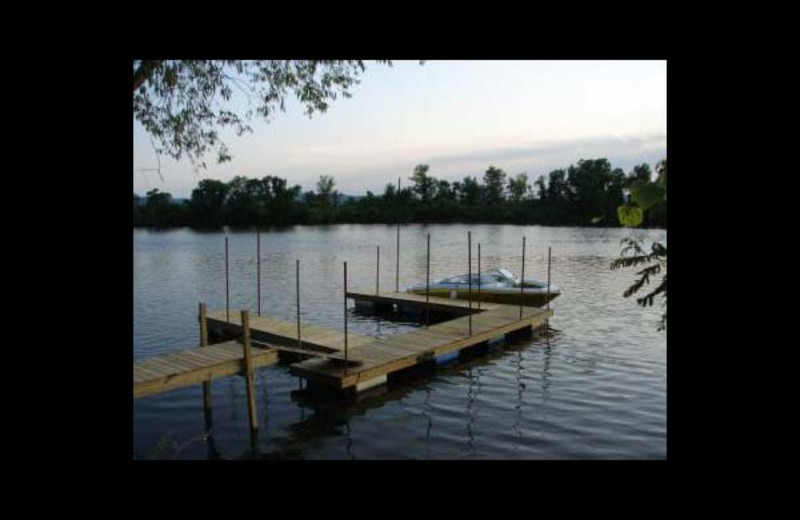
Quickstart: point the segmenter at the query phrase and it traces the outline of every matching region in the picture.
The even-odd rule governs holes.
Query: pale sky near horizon
[[[352,97],[333,100],[327,112],[307,118],[297,102],[287,103],[287,112],[278,112],[269,123],[252,120],[253,132],[239,137],[231,132],[220,133],[234,159],[219,166],[212,155],[207,158],[207,169],[195,171],[189,161],[161,157],[162,180],[156,172],[139,170],[157,167],[157,157],[143,128],[134,122],[133,192],[143,195],[153,187],[187,199],[200,180],[210,178],[227,181],[237,174],[249,177],[278,176],[312,191],[320,175],[332,175],[341,194],[364,195],[368,189],[379,196],[387,183],[410,185],[409,179],[416,164],[429,164],[429,175],[452,182],[468,175],[480,178],[491,164],[511,175],[527,171],[530,181],[557,168],[565,168],[581,159],[608,158],[612,165],[629,172],[633,165],[645,162],[652,166],[666,156],[666,61],[425,61],[394,61],[392,68],[369,62],[359,84],[351,89]]]

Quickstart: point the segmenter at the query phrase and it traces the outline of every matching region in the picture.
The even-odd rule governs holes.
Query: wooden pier
[[[515,332],[537,328],[545,324],[553,314],[553,310],[497,304],[491,304],[482,308],[472,307],[474,316],[463,316],[418,330],[380,340],[374,340],[351,347],[348,353],[348,361],[357,363],[357,366],[347,366],[330,360],[314,359],[292,364],[289,373],[306,379],[314,384],[340,389],[354,388],[357,392],[385,383],[390,373],[421,363],[432,361],[439,357],[493,340]],[[395,293],[380,295],[360,293],[347,293],[351,299],[408,307],[425,308],[425,297],[409,293]],[[457,314],[469,313],[468,301],[430,297],[430,308]]]
[[[257,451],[258,424],[254,377],[255,368],[290,361],[290,373],[317,387],[359,393],[386,384],[390,374],[418,365],[431,362],[447,362],[458,357],[461,351],[546,326],[553,313],[549,306],[542,308],[482,301],[479,285],[474,298],[470,281],[468,300],[437,297],[399,291],[400,251],[400,227],[398,223],[395,292],[380,294],[380,245],[376,249],[376,280],[374,293],[348,292],[347,262],[343,262],[343,332],[301,323],[300,290],[300,260],[296,260],[296,322],[292,323],[268,316],[261,316],[260,235],[256,234],[256,255],[258,315],[251,317],[249,311],[229,309],[228,237],[225,238],[225,309],[208,314],[205,303],[199,304],[200,346],[154,356],[133,362],[133,397],[138,398],[178,388],[202,383],[206,428],[211,439],[212,409],[211,380],[239,374],[245,375],[252,448]],[[381,340],[347,332],[348,299],[353,300],[357,309],[368,307],[424,316],[423,328]],[[472,240],[467,232],[467,255],[468,277],[472,281]],[[426,288],[430,280],[430,233],[427,240]],[[446,315],[447,321],[431,324],[431,315]],[[522,245],[522,279],[525,271],[525,236]],[[478,277],[481,272],[481,247],[478,243]],[[209,333],[220,339],[220,343],[209,345]],[[550,284],[550,253],[548,248],[548,288]]]
[[[190,348],[150,357],[134,362],[134,399],[227,376],[244,373],[244,344],[237,340],[201,347]],[[252,349],[253,368],[277,364],[280,360],[280,352],[287,352],[318,357],[337,363],[343,363],[344,359],[340,354],[343,350],[344,336],[342,332],[306,324],[300,324],[301,341],[298,343],[296,326],[275,318],[262,316],[248,318]],[[240,337],[242,333],[241,310],[228,313],[224,310],[211,313],[206,318],[207,329],[218,335]],[[348,334],[350,348],[370,342],[372,338],[357,334]],[[230,323],[226,319],[226,314],[230,314]],[[349,363],[355,365],[358,361]]]
[[[136,361],[133,366],[133,397],[139,398],[174,389],[241,373],[243,369],[244,352],[242,343],[238,341],[229,341],[204,347],[185,349]],[[254,346],[252,356],[254,368],[278,363],[278,350]]]
[[[543,325],[553,314],[553,310],[498,304],[483,304],[480,309],[473,305],[470,319],[468,301],[430,297],[427,303],[425,297],[411,293],[394,292],[383,294],[348,292],[347,297],[359,304],[366,302],[424,311],[426,304],[434,311],[452,313],[454,319],[403,334],[380,340],[349,332],[347,358],[343,356],[344,332],[301,323],[299,342],[296,325],[269,316],[249,317],[249,327],[252,349],[251,359],[254,368],[277,364],[281,359],[280,352],[305,355],[314,358],[292,364],[289,372],[315,384],[340,389],[352,388],[361,391],[386,382],[388,374],[421,363],[519,331],[533,329]],[[227,376],[245,373],[244,344],[236,340],[205,346],[185,349],[136,361],[134,365],[134,399]],[[211,332],[228,337],[240,337],[242,333],[241,311],[228,312],[223,310],[209,313],[203,325]]]
[[[297,347],[306,351],[324,353],[332,353],[344,351],[344,333],[339,331],[304,323],[300,324],[300,341],[298,341],[298,330],[296,324],[267,316],[250,316],[250,327],[252,338],[276,346]],[[209,330],[217,335],[238,337],[241,333],[241,327],[240,310],[230,311],[230,321],[226,320],[226,310],[211,312],[207,318]],[[372,338],[360,334],[348,333],[348,345],[351,347],[372,341]]]

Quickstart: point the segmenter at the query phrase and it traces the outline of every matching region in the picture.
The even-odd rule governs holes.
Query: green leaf
[[[630,186],[630,190],[632,199],[643,211],[657,204],[662,203],[665,199],[665,192],[663,188],[656,183],[644,182],[637,182]]]
[[[641,207],[626,205],[618,207],[618,217],[621,224],[627,227],[637,227],[643,222],[643,211]]]

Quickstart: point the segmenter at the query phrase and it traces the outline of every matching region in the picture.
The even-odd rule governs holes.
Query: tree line
[[[342,196],[335,188],[335,179],[326,175],[321,175],[314,191],[303,192],[299,185],[289,186],[286,179],[269,175],[259,179],[236,176],[228,182],[209,179],[201,180],[188,200],[177,201],[168,193],[153,189],[141,197],[134,193],[133,217],[134,227],[164,228],[185,226],[208,229],[223,227],[281,226],[299,224],[427,222],[473,222],[589,226],[618,226],[618,207],[628,202],[630,187],[642,182],[656,181],[666,169],[666,159],[659,162],[654,173],[646,162],[635,166],[627,174],[620,168],[614,168],[606,158],[581,160],[565,169],[557,169],[531,182],[526,173],[511,175],[490,165],[481,179],[471,176],[452,182],[432,176],[428,165],[416,165],[410,178],[410,185],[400,188],[392,182],[386,185],[383,194],[377,195],[369,191],[361,198]],[[656,206],[644,212],[642,225],[648,227],[666,227],[666,206]]]

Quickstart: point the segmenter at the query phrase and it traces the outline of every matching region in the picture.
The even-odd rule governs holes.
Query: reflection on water
[[[204,410],[202,384],[134,401],[134,453],[137,458],[389,459],[426,458],[664,458],[666,454],[666,338],[655,330],[660,309],[644,309],[620,295],[632,280],[631,274],[607,269],[619,250],[619,241],[629,230],[446,225],[403,227],[400,286],[425,279],[425,234],[432,233],[431,279],[461,272],[466,265],[464,249],[467,228],[482,245],[482,267],[518,264],[522,233],[527,237],[526,272],[532,277],[546,276],[547,245],[553,245],[553,280],[564,292],[553,304],[555,311],[549,332],[470,352],[449,366],[420,366],[391,378],[388,385],[352,398],[307,389],[281,365],[256,370],[259,431],[257,438],[250,437],[244,378],[236,376],[211,382],[212,410]],[[341,330],[341,261],[348,260],[350,290],[375,291],[375,244],[381,244],[381,287],[394,288],[394,229],[383,226],[334,226],[262,232],[262,313],[294,320],[294,259],[300,258],[304,277],[300,288],[304,321]],[[211,309],[224,308],[224,233],[134,231],[134,359],[190,346],[197,342],[196,302],[207,301]],[[256,308],[254,233],[231,233],[231,306]],[[350,308],[348,329],[374,337],[386,337],[419,327],[411,318],[361,312]],[[653,238],[664,239],[664,232],[647,231]]]

